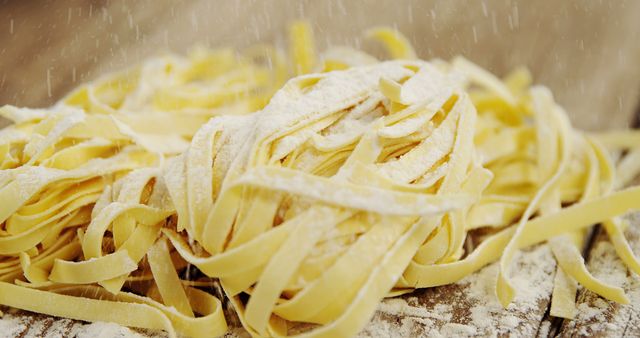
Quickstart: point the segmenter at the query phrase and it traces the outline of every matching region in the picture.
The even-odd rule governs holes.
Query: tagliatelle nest
[[[367,35],[384,43],[396,61],[381,62],[360,51],[336,47],[317,57],[308,25],[297,23],[291,29],[291,57],[272,47],[258,47],[245,52],[197,50],[190,58],[164,57],[83,86],[49,109],[33,110],[4,106],[0,113],[14,123],[0,132],[0,304],[56,316],[161,330],[199,338],[225,334],[226,324],[219,299],[204,290],[217,278],[248,332],[255,336],[286,336],[292,324],[311,323],[304,336],[327,337],[355,335],[368,321],[383,297],[455,282],[493,261],[501,260],[496,295],[506,307],[517,292],[510,284],[510,263],[517,250],[548,241],[559,265],[558,279],[572,279],[609,300],[629,302],[622,289],[595,279],[587,270],[580,253],[588,226],[602,222],[622,260],[637,274],[640,266],[622,233],[626,223],[618,217],[640,207],[640,187],[615,191],[630,182],[640,169],[640,134],[631,131],[591,135],[572,129],[565,113],[545,87],[531,86],[529,73],[520,69],[501,80],[460,57],[450,62],[417,60],[411,46],[397,32],[382,28],[371,30]],[[551,315],[572,318],[576,290],[556,284]],[[483,228],[485,236],[471,252],[464,245],[471,230]],[[606,148],[621,158],[617,166]],[[285,82],[291,72],[299,76]]]

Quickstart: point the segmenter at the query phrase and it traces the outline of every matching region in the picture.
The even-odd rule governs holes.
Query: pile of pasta
[[[394,61],[380,61],[364,52],[337,46],[317,55],[309,25],[298,22],[291,27],[289,55],[273,47],[258,46],[243,52],[198,49],[189,58],[164,57],[80,87],[49,109],[27,109],[4,106],[0,114],[13,123],[0,132],[0,304],[54,316],[168,331],[169,336],[213,337],[228,331],[222,304],[212,290],[218,282],[247,332],[254,336],[352,337],[369,321],[380,300],[422,288],[453,283],[494,261],[501,262],[496,294],[506,308],[517,293],[510,281],[512,261],[519,250],[547,241],[558,263],[551,315],[573,318],[577,283],[607,299],[628,304],[623,289],[592,277],[580,254],[592,224],[602,223],[619,256],[633,272],[640,273],[640,265],[624,236],[625,214],[640,208],[640,187],[623,189],[640,170],[640,133],[634,130],[591,135],[572,128],[565,112],[545,87],[531,85],[530,73],[521,68],[500,79],[459,56],[451,61],[420,61],[405,37],[388,28],[372,28],[366,36],[383,43]]]

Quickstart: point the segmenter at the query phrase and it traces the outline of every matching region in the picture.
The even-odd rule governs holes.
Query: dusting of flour
[[[458,337],[535,336],[547,307],[552,290],[555,264],[550,251],[545,244],[528,251],[523,252],[515,262],[512,275],[517,294],[515,301],[508,309],[503,309],[495,295],[495,284],[499,266],[494,263],[452,285],[423,290],[411,295],[383,300],[370,324],[360,333],[359,337]]]
[[[576,319],[571,322],[567,322],[563,331],[579,336],[631,337],[640,335],[640,293],[640,277],[634,273],[629,271],[617,255],[612,244],[608,240],[606,236],[601,235],[591,251],[588,267],[589,271],[597,278],[611,285],[622,287],[630,301],[630,304],[624,305],[606,300],[589,291],[585,290],[579,295],[577,307],[578,311]],[[625,234],[635,254],[640,255],[640,214],[633,214],[630,221],[630,225]]]

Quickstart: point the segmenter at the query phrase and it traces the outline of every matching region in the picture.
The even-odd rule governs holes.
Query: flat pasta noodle
[[[218,285],[250,335],[317,337],[354,336],[367,323],[382,298],[455,282],[494,262],[501,262],[495,295],[506,307],[518,291],[510,283],[512,258],[518,250],[548,242],[558,263],[550,315],[568,318],[575,316],[575,295],[579,284],[604,297],[624,304],[628,299],[620,287],[604,283],[589,273],[580,252],[590,226],[601,221],[618,255],[633,273],[640,273],[640,264],[624,235],[626,213],[640,209],[640,187],[625,188],[640,172],[640,140],[637,130],[587,134],[572,128],[566,115],[547,88],[531,85],[531,75],[521,67],[502,79],[459,56],[448,62],[419,60],[408,39],[395,30],[378,26],[364,35],[383,44],[393,61],[380,61],[363,51],[337,46],[318,54],[310,24],[300,21],[291,25],[289,51],[262,44],[244,50],[195,48],[188,56],[166,55],[80,86],[48,109],[1,107],[0,115],[13,123],[0,133],[0,304],[35,312],[86,321],[111,321],[122,325],[166,331],[169,336],[212,337],[228,331],[223,306],[213,290]],[[486,233],[475,248],[465,245],[478,228]]]

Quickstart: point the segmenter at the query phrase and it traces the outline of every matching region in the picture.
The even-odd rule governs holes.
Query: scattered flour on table
[[[149,336],[145,335],[142,335],[128,328],[113,323],[99,322],[95,322],[82,327],[78,329],[75,333],[75,337],[80,338],[145,338]]]
[[[0,320],[0,338],[12,338],[16,337],[27,338],[64,338],[68,337],[83,338],[167,338],[166,333],[157,331],[132,329],[112,323],[101,322],[87,323],[80,322],[64,318],[56,318],[19,312],[12,309],[8,309]]]
[[[551,326],[551,322],[550,320],[546,320],[541,323],[537,336],[537,337],[544,338],[545,338],[549,337]]]
[[[436,337],[464,337],[510,335],[535,336],[539,329],[537,324],[541,322],[553,287],[554,261],[548,246],[542,245],[520,254],[512,265],[512,281],[516,289],[516,297],[513,304],[507,309],[502,308],[495,294],[495,285],[499,266],[494,263],[467,277],[452,286],[433,289],[434,293],[425,295],[419,299],[413,296],[385,299],[380,305],[373,319],[358,337],[404,337],[413,336]],[[430,303],[428,298],[433,296],[437,304]]]
[[[597,242],[590,254],[588,269],[594,276],[605,283],[623,288],[630,301],[629,305],[622,305],[602,298],[591,292],[585,292],[583,301],[579,300],[578,311],[575,321],[571,324],[579,323],[576,334],[586,336],[596,335],[611,336],[623,336],[624,330],[633,314],[640,312],[640,277],[629,271],[617,255],[613,246],[605,236],[605,240]],[[626,236],[632,248],[636,255],[640,254],[640,214],[634,214],[631,218],[631,225],[626,231]]]
[[[5,337],[12,337],[17,336],[27,328],[26,324],[19,318],[14,317],[10,315],[5,314],[0,322],[0,336]]]

